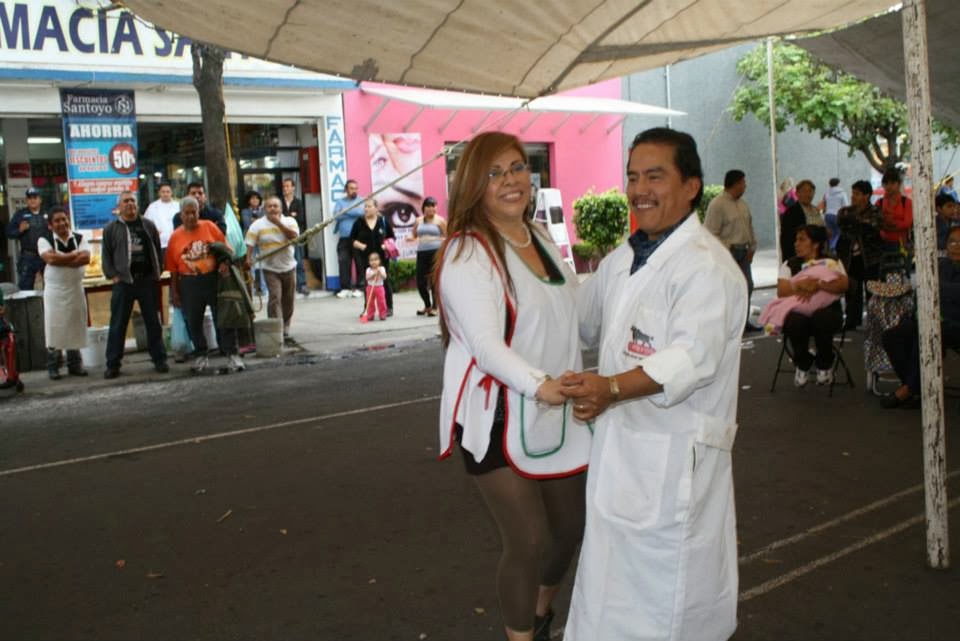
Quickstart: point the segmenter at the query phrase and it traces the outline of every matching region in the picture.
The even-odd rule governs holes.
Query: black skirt
[[[501,386],[497,398],[493,424],[491,428],[490,441],[487,451],[479,463],[475,460],[474,455],[463,448],[459,447],[467,473],[474,476],[481,475],[497,469],[509,467],[504,454],[504,434],[505,422],[504,403],[505,387]],[[455,436],[458,446],[462,441],[462,427],[458,422],[455,427]]]

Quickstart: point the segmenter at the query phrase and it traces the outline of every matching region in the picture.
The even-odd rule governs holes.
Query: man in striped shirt
[[[282,318],[284,341],[289,341],[290,322],[293,314],[296,289],[296,262],[294,245],[291,244],[279,252],[260,261],[259,267],[264,271],[268,292],[268,318]],[[260,257],[274,250],[286,242],[299,236],[299,225],[294,217],[283,215],[281,200],[277,197],[269,197],[265,203],[265,215],[253,222],[246,233],[245,242],[250,249],[247,253],[248,263],[253,253],[253,248],[258,248]]]

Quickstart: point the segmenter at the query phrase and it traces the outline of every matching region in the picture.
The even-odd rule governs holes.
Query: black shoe
[[[390,317],[392,317],[394,313],[392,309],[389,309],[387,312],[387,316]]]
[[[921,409],[921,400],[920,396],[915,395],[911,395],[907,400],[901,401],[899,407],[903,409]]]
[[[891,393],[886,395],[881,398],[881,406],[885,409],[894,409],[900,406],[901,401],[895,394]]]
[[[60,374],[58,370],[48,370],[48,375],[50,380],[54,380],[54,381],[63,379],[61,374]]]
[[[169,366],[166,361],[156,362],[154,366],[156,372],[163,374],[168,373],[170,370]]]
[[[554,613],[551,608],[545,616],[535,616],[534,622],[533,637],[534,641],[550,641],[550,626],[554,617]]]
[[[88,371],[82,368],[68,368],[68,374],[72,376],[84,377],[88,376]]]
[[[119,368],[107,368],[104,372],[104,379],[113,379],[119,377],[120,373]]]
[[[894,409],[898,408],[907,409],[919,409],[921,406],[921,400],[919,396],[915,395],[911,395],[905,399],[900,399],[893,393],[881,397],[881,406],[886,409]]]

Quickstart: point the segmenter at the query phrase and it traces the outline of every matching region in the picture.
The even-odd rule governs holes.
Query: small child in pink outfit
[[[385,321],[387,317],[387,311],[385,289],[386,269],[382,266],[380,257],[377,252],[372,252],[368,258],[368,267],[365,273],[367,307],[365,311],[368,320],[373,320],[377,311],[381,321]]]

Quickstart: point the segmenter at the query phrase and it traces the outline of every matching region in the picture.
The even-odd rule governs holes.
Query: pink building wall
[[[614,187],[623,188],[624,172],[621,115],[601,115],[587,127],[595,114],[572,114],[555,134],[551,132],[568,116],[563,113],[541,113],[531,125],[536,113],[522,112],[515,115],[500,129],[518,136],[523,142],[548,144],[550,160],[550,186],[561,190],[570,243],[576,243],[572,203],[589,189],[599,192]],[[348,177],[357,180],[361,194],[371,192],[371,174],[368,142],[370,133],[400,133],[421,107],[392,100],[377,117],[367,131],[363,128],[381,105],[383,98],[356,89],[343,94]],[[453,143],[473,136],[471,129],[479,123],[487,112],[478,110],[460,111],[440,135],[439,130],[451,116],[451,110],[426,108],[406,131],[420,133],[422,157],[424,161],[441,151],[445,143]],[[447,185],[445,159],[441,156],[423,169],[424,195],[437,198],[439,214],[446,218]],[[569,95],[621,98],[620,80],[611,80],[563,93]],[[494,112],[482,123],[485,129],[508,112]]]

